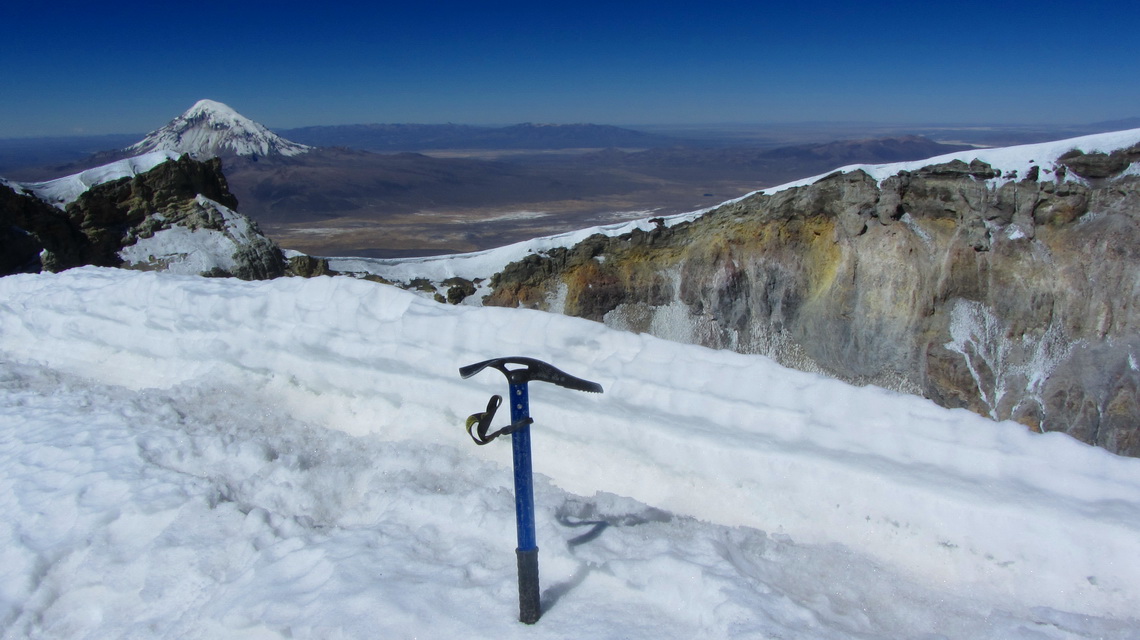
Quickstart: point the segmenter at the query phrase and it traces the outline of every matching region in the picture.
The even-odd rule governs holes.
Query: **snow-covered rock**
[[[162,163],[176,159],[182,154],[172,150],[158,150],[144,153],[52,180],[37,182],[24,182],[4,181],[7,186],[20,193],[36,197],[60,209],[75,201],[81,194],[98,185],[147,172]]]
[[[123,160],[45,183],[10,183],[0,186],[0,220],[17,231],[0,236],[0,248],[9,254],[1,264],[0,275],[20,271],[61,270],[87,264],[259,279],[284,275],[284,257],[279,247],[261,233],[253,221],[236,211],[237,201],[229,191],[217,157],[203,162],[165,150]]]
[[[228,207],[199,194],[193,201],[165,214],[153,213],[142,226],[132,231],[118,254],[124,268],[140,270],[156,270],[185,275],[211,275],[234,276],[244,279],[264,279],[282,275],[284,268],[282,252],[274,243],[260,232],[253,221]]]

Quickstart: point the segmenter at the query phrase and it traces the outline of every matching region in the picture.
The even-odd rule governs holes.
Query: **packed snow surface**
[[[766,358],[676,344],[578,319],[526,310],[441,306],[395,288],[345,277],[250,282],[96,268],[0,278],[0,627],[5,638],[793,638],[1134,639],[1140,636],[1140,464],[1057,434],[1043,435],[907,396],[781,368]],[[532,356],[605,386],[601,396],[534,382],[530,390],[544,615],[533,628],[518,623],[510,443],[505,438],[477,448],[463,431],[464,418],[507,390],[504,377],[491,369],[464,381],[458,367],[506,354]]]

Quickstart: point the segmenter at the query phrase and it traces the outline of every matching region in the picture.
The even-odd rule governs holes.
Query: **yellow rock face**
[[[985,182],[988,167],[962,164],[891,177],[879,184],[861,172],[832,175],[812,185],[726,205],[693,222],[610,238],[595,236],[574,247],[512,265],[493,280],[494,294],[486,303],[549,309],[707,346],[768,355],[789,366],[823,372],[856,383],[871,383],[924,395],[948,407],[964,407],[997,419],[1014,419],[1036,430],[1059,430],[1120,453],[1140,456],[1140,242],[1140,183],[1134,175],[1091,182],[1009,182],[997,189]]]

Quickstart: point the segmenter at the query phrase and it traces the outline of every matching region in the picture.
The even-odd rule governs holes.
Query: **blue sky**
[[[505,124],[528,122],[642,124],[868,121],[891,123],[1081,123],[1140,116],[1139,2],[927,3],[765,2],[455,3],[216,2],[24,2],[6,11],[0,61],[9,76],[0,105],[0,137],[145,132],[161,126],[203,97],[218,100],[271,127],[382,122]]]

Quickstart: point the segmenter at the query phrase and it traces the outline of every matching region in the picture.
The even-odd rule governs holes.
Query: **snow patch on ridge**
[[[100,184],[144,173],[167,161],[177,159],[182,154],[169,150],[161,150],[142,154],[83,171],[75,174],[43,182],[15,182],[5,181],[6,185],[18,192],[36,197],[60,209],[64,208],[89,189]]]
[[[638,230],[651,231],[657,224],[645,218],[631,221],[599,226],[523,241],[502,247],[470,253],[408,258],[385,259],[349,257],[328,257],[330,268],[343,273],[372,273],[393,281],[405,282],[415,278],[426,278],[434,282],[440,282],[452,277],[461,277],[467,279],[485,278],[499,271],[508,263],[520,260],[532,253],[542,253],[557,248],[570,247],[597,233],[612,237]],[[662,218],[666,227],[697,219],[716,207],[707,208]]]
[[[1001,177],[985,181],[987,185],[994,188],[1026,176],[1034,166],[1039,167],[1039,181],[1051,181],[1056,179],[1057,169],[1061,166],[1056,160],[1070,151],[1077,150],[1087,153],[1107,153],[1140,144],[1140,128],[1116,132],[1105,133],[1049,142],[998,148],[968,150],[950,153],[923,160],[874,165],[868,164],[848,165],[826,173],[766,189],[757,192],[770,195],[789,189],[813,184],[823,178],[836,172],[845,173],[861,170],[880,182],[903,171],[912,172],[933,164],[942,164],[957,160],[968,163],[975,159],[989,164]],[[1140,175],[1140,169],[1135,163],[1125,171],[1123,175]],[[1064,179],[1071,181],[1080,181],[1069,171]]]

